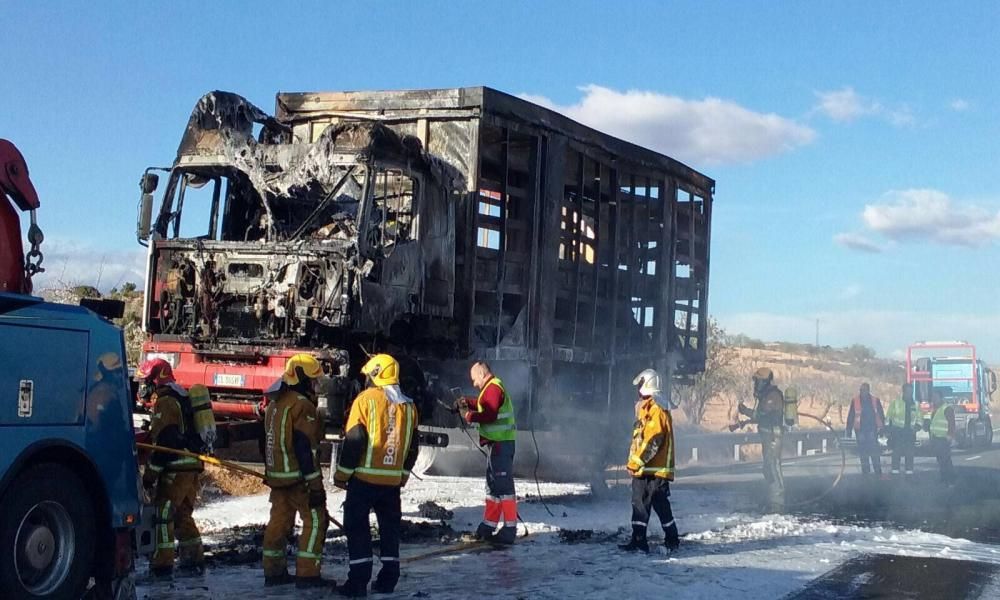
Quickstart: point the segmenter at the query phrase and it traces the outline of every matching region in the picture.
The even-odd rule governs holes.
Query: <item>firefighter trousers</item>
[[[513,441],[487,443],[488,459],[486,477],[486,495],[483,519],[476,533],[482,538],[489,538],[501,543],[513,543],[516,537],[517,515],[517,506],[513,472],[515,445]],[[497,528],[500,523],[504,524],[497,533]]]
[[[286,549],[288,536],[292,533],[297,513],[302,521],[302,530],[299,536],[295,576],[300,577],[319,577],[320,567],[328,523],[326,507],[309,507],[308,489],[300,483],[291,486],[272,488],[269,499],[271,504],[270,517],[264,533],[263,544],[263,564],[265,576],[272,577],[279,576],[287,571]]]
[[[777,511],[783,510],[785,497],[784,484],[781,461],[782,447],[782,427],[759,427],[759,435],[761,440],[763,473],[767,488],[767,499],[770,510]]]
[[[399,555],[401,512],[400,487],[377,485],[354,478],[349,479],[344,507],[344,526],[347,537],[349,560],[348,580],[344,585],[349,589],[365,589],[371,577],[373,568],[372,542],[369,521],[370,512],[374,511],[378,523],[381,569],[377,578],[379,584],[388,589],[393,589],[400,576]]]
[[[175,557],[174,536],[178,542],[180,558],[180,567],[201,566],[204,562],[203,548],[199,530],[192,517],[194,505],[199,488],[199,472],[168,471],[163,473],[158,481],[154,501],[155,511],[155,549],[149,565],[155,569],[168,569],[173,567]]]
[[[678,530],[675,521],[669,499],[670,494],[669,483],[666,479],[652,476],[633,477],[632,484],[632,531],[633,539],[643,541],[647,540],[647,528],[651,513],[651,509],[655,511],[660,521],[664,534],[664,542],[667,547],[676,547],[679,542]]]

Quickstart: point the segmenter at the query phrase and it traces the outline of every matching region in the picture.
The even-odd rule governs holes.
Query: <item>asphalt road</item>
[[[858,457],[848,453],[842,478],[836,482],[843,461],[839,452],[826,455],[786,459],[783,463],[788,511],[794,514],[819,517],[845,522],[913,528],[987,543],[1000,544],[1000,445],[987,450],[955,450],[952,455],[957,481],[949,487],[941,482],[936,461],[930,457],[915,457],[915,476],[908,478],[886,476],[886,480],[862,476]],[[720,488],[747,493],[748,501],[763,507],[764,489],[759,462],[724,466],[693,466],[679,471],[675,487],[703,488],[707,491]],[[882,456],[883,473],[889,474],[889,456]]]

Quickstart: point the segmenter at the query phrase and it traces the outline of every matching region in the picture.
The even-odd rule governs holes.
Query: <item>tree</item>
[[[691,385],[675,387],[674,392],[680,406],[691,423],[697,425],[703,420],[709,401],[725,392],[731,385],[734,378],[733,367],[739,355],[737,349],[729,343],[725,332],[713,318],[708,320],[708,344],[705,370],[696,376]]]

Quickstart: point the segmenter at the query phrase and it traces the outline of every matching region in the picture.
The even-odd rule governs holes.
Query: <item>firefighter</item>
[[[459,401],[459,411],[465,421],[478,427],[480,445],[487,450],[486,494],[483,520],[477,528],[476,538],[500,544],[511,544],[515,542],[518,513],[513,474],[516,435],[515,410],[510,396],[500,378],[494,375],[490,366],[484,361],[478,361],[470,367],[470,378],[474,387],[481,391],[476,399],[464,398]]]
[[[664,535],[664,543],[667,550],[674,551],[679,547],[678,529],[671,510],[669,484],[674,478],[674,446],[672,418],[667,406],[663,401],[659,375],[654,369],[645,369],[633,381],[633,385],[637,385],[639,398],[635,406],[635,424],[626,468],[632,476],[632,536],[628,543],[618,547],[623,550],[648,552],[647,529],[651,508],[657,513]]]
[[[870,385],[866,382],[860,386],[859,393],[853,399],[847,418],[845,437],[850,439],[852,432],[856,435],[858,452],[861,464],[862,474],[867,475],[874,471],[874,476],[881,476],[881,451],[878,441],[878,435],[884,429],[885,419],[880,399],[870,393]]]
[[[371,385],[353,400],[345,429],[345,436],[334,477],[336,486],[347,491],[344,507],[344,525],[348,543],[349,561],[348,579],[339,590],[343,596],[364,597],[372,574],[373,562],[369,514],[375,512],[379,530],[381,568],[372,587],[373,592],[392,593],[400,576],[399,553],[401,518],[400,490],[406,484],[418,453],[416,428],[420,419],[412,399],[403,394],[399,386],[400,367],[398,362],[389,354],[376,354],[360,369]]]
[[[932,408],[933,410],[930,422],[930,445],[939,465],[941,481],[947,485],[953,484],[955,478],[951,455],[951,445],[955,438],[955,428],[954,408],[950,405],[945,403],[942,392],[938,389],[933,389],[931,395]]]
[[[197,574],[204,573],[203,546],[199,530],[192,516],[195,500],[200,487],[199,476],[204,467],[198,459],[162,452],[153,452],[148,459],[142,478],[143,487],[152,492],[155,515],[155,551],[149,563],[153,577],[170,577],[173,573],[175,553],[174,541],[176,536],[179,550],[179,568]],[[185,415],[186,390],[175,382],[170,364],[163,359],[151,359],[142,363],[136,375],[142,386],[142,395],[149,395],[153,413],[150,423],[150,441],[153,445],[188,451],[187,439],[192,425]]]
[[[904,462],[905,474],[907,478],[912,477],[914,470],[914,450],[916,430],[920,428],[917,409],[913,396],[913,387],[911,383],[905,383],[902,387],[901,396],[890,404],[886,418],[886,424],[889,435],[889,444],[892,449],[891,468],[892,475],[899,476],[901,463]]]
[[[752,375],[753,392],[755,406],[752,410],[740,402],[738,412],[749,418],[749,423],[755,423],[761,440],[763,473],[767,487],[767,502],[771,511],[780,512],[784,509],[785,496],[781,460],[784,411],[784,398],[781,390],[773,384],[774,375],[772,370],[762,366]]]
[[[318,457],[319,442],[322,436],[322,424],[317,415],[315,385],[324,370],[313,356],[304,353],[292,356],[286,363],[283,375],[266,392],[269,401],[265,413],[265,480],[270,489],[270,517],[263,537],[263,564],[266,587],[294,583],[300,588],[333,587],[335,582],[320,578],[321,562],[328,521],[325,490]],[[295,577],[287,571],[286,541],[294,526],[296,513],[303,523],[299,537]]]

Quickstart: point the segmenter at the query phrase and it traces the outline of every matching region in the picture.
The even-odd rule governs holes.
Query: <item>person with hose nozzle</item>
[[[857,439],[857,446],[863,475],[881,477],[882,473],[881,464],[881,451],[878,440],[878,436],[884,428],[885,419],[881,402],[879,398],[871,394],[869,384],[866,382],[861,384],[858,395],[854,396],[848,413],[845,434],[845,438],[850,438],[853,432]]]
[[[175,553],[174,540],[176,534],[180,553],[180,568],[198,574],[204,571],[203,546],[199,530],[192,517],[194,506],[199,488],[199,476],[203,469],[202,463],[195,458],[154,451],[149,457],[142,478],[143,488],[153,492],[155,532],[155,549],[150,561],[151,574],[155,577],[169,577],[173,575]],[[167,448],[182,450],[188,450],[188,437],[194,424],[186,416],[187,391],[175,382],[171,365],[163,359],[150,359],[141,364],[136,374],[144,394],[149,395],[153,413],[150,423],[150,439],[153,444]]]
[[[317,413],[315,400],[317,380],[323,375],[323,368],[314,356],[302,353],[289,357],[282,376],[265,393],[270,400],[265,411],[265,482],[271,489],[269,500],[271,504],[270,515],[263,537],[263,564],[266,587],[294,583],[299,588],[335,588],[335,582],[320,577],[321,562],[328,523],[326,496],[318,455],[323,428]],[[299,535],[295,577],[287,571],[286,541],[293,529],[296,515],[302,520],[302,529]]]
[[[389,354],[376,354],[360,370],[371,385],[356,397],[352,403],[345,428],[345,436],[334,477],[336,486],[347,491],[344,507],[344,526],[347,537],[349,560],[349,577],[338,591],[342,595],[350,597],[365,597],[373,569],[373,559],[369,514],[374,510],[379,527],[381,568],[372,587],[372,592],[393,593],[400,576],[399,548],[401,524],[401,488],[406,485],[418,454],[417,428],[419,415],[412,399],[405,395],[399,387],[401,365]]]
[[[472,383],[480,392],[477,398],[460,398],[456,405],[464,422],[478,426],[479,444],[487,450],[486,496],[483,519],[476,531],[476,538],[500,544],[513,544],[516,539],[516,529],[518,514],[513,472],[516,433],[515,412],[513,402],[502,381],[485,361],[478,361],[470,367],[470,378]]]
[[[762,449],[762,461],[763,473],[767,487],[767,499],[768,509],[773,512],[783,512],[785,503],[785,494],[781,460],[783,428],[785,406],[784,397],[780,389],[773,384],[774,374],[770,368],[761,367],[752,375],[753,394],[756,404],[752,410],[741,401],[738,406],[738,412],[750,419],[737,425],[741,426],[756,423]]]
[[[633,385],[638,386],[639,398],[635,406],[635,418],[634,429],[626,468],[632,476],[632,534],[629,542],[618,547],[623,550],[649,552],[647,537],[647,528],[652,509],[657,513],[664,535],[664,545],[670,552],[679,548],[678,529],[671,510],[669,484],[674,478],[674,444],[672,418],[663,396],[660,375],[654,369],[646,369],[634,378]]]

